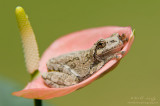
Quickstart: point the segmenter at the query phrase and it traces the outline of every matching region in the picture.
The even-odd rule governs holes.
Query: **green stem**
[[[34,106],[42,106],[42,100],[38,99],[34,99]],[[35,79],[39,74],[40,74],[38,70],[37,70],[32,74],[31,75],[31,80]]]
[[[42,100],[36,99],[34,99],[34,106],[42,106]]]

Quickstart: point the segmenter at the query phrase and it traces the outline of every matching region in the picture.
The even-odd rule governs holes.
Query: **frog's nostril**
[[[113,43],[117,41],[116,40],[112,40],[109,42]]]

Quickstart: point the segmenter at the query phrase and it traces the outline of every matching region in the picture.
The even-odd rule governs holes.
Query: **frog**
[[[48,72],[42,74],[42,78],[43,78],[45,84],[50,87],[55,88],[62,88],[72,86],[81,82],[88,78],[95,73],[100,69],[108,62],[113,59],[118,59],[120,58],[120,54],[123,55],[124,55],[125,51],[122,51],[123,48],[128,39],[125,34],[114,33],[109,37],[104,39],[100,39],[96,42],[94,43],[92,47],[86,50],[75,51],[73,52],[61,55],[60,56],[49,59],[47,63],[46,64],[48,71]]]

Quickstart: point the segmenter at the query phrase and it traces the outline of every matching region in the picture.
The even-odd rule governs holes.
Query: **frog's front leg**
[[[119,60],[120,59],[120,55],[119,57],[120,53],[122,55],[124,55],[125,51],[120,51],[112,55],[110,55],[103,61],[106,63],[113,59],[115,59]]]
[[[58,88],[60,88],[70,86],[78,83],[79,82],[78,78],[74,75],[73,74],[71,75],[61,72],[58,72],[54,71],[52,72],[48,72],[43,74],[42,77],[47,85],[51,87]]]
[[[115,53],[112,58],[116,58],[118,61],[120,58],[119,54],[124,55],[125,53],[125,51],[120,51],[116,53]]]
[[[125,51],[120,51],[116,53],[108,56],[103,60],[99,60],[101,61],[91,69],[90,74],[92,74],[97,71],[101,68],[108,62],[112,59],[116,59],[119,60],[120,58],[119,54],[124,55]]]
[[[89,74],[91,75],[97,71],[104,66],[105,62],[104,60],[100,60],[102,61],[97,64],[92,66],[91,67]]]

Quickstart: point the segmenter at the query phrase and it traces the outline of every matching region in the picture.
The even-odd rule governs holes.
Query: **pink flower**
[[[62,37],[54,42],[44,53],[40,61],[39,66],[39,71],[42,73],[47,71],[46,63],[50,58],[59,56],[59,55],[67,53],[74,51],[83,50],[85,50],[91,47],[95,42],[101,38],[106,38],[112,35],[113,33],[126,34],[127,38],[129,38],[129,40],[125,45],[123,49],[123,51],[126,51],[125,54],[128,52],[133,42],[134,38],[131,27],[123,27],[111,26],[109,27],[103,27],[90,29],[84,30],[78,32],[72,33],[68,35]],[[44,84],[43,80],[41,77],[41,76],[34,80],[28,83],[28,85],[22,90],[17,92],[13,92],[13,95],[22,97],[26,98],[35,99],[51,99],[51,98],[63,96],[72,92],[89,84],[99,77],[101,74],[107,71],[112,67],[116,65],[116,62],[117,64],[119,60],[113,59],[112,60],[105,64],[105,66],[103,67],[89,78],[75,85],[63,88],[50,88]]]

